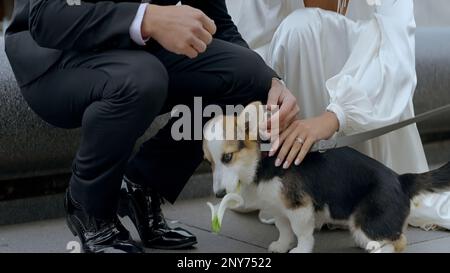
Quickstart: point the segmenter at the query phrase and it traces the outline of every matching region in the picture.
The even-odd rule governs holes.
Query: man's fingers
[[[197,32],[199,33],[196,33],[197,37],[198,38],[202,41],[207,45],[208,45],[212,42],[213,38],[213,37],[209,32],[202,28]]]
[[[197,38],[193,38],[191,42],[192,47],[199,53],[202,53],[206,51],[207,47],[206,43],[201,40]]]
[[[284,109],[284,117],[282,116],[283,114],[281,111],[281,109],[273,114],[269,120],[268,125],[267,123],[267,128],[272,130],[276,129],[280,131],[282,131],[292,124],[291,123],[297,118],[298,111],[294,110],[298,107],[294,104],[294,109],[288,110]]]
[[[310,137],[308,138],[307,138],[301,149],[300,153],[298,155],[296,160],[295,161],[295,165],[300,165],[301,163],[304,159],[306,155],[307,155],[311,148],[314,144],[316,140]]]
[[[187,46],[183,51],[184,52],[180,53],[192,59],[196,58],[198,55],[199,54],[198,51],[191,46]]]
[[[279,111],[278,111],[271,115],[271,116],[269,120],[268,121],[267,125],[267,129],[271,129],[269,130],[276,129],[280,130],[280,115]]]
[[[217,29],[215,22],[203,13],[202,12],[202,16],[200,16],[200,20],[203,25],[204,28],[212,35],[213,35],[216,33]]]
[[[297,118],[298,116],[296,112],[294,111],[292,111],[286,118],[283,125],[286,127],[291,125],[293,121],[294,122]],[[285,128],[281,128],[282,131]]]
[[[284,100],[279,110],[279,114],[280,124],[283,124],[286,120],[286,119],[293,111],[296,105],[296,101],[293,99],[286,99],[288,100]],[[282,125],[281,127],[283,127]]]
[[[279,99],[281,95],[282,91],[282,89],[278,88],[275,87],[270,90],[268,95],[267,106],[269,110],[271,110],[273,106],[278,106],[279,102]]]

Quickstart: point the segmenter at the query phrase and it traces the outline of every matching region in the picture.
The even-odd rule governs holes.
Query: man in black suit
[[[174,202],[189,178],[203,159],[201,141],[175,141],[171,135],[172,121],[153,138],[144,144],[136,156],[129,160],[135,142],[145,131],[157,115],[171,110],[174,105],[181,104],[192,106],[194,96],[201,96],[204,104],[232,105],[248,103],[255,100],[269,100],[270,104],[281,105],[281,124],[287,126],[297,112],[295,98],[277,79],[276,75],[257,54],[249,50],[227,12],[225,0],[185,0],[181,6],[176,6],[177,0],[155,0],[150,4],[139,1],[81,1],[53,0],[16,0],[13,19],[6,36],[6,50],[23,95],[32,109],[47,122],[61,128],[82,128],[82,141],[72,167],[73,172],[66,198],[67,222],[74,235],[79,237],[86,252],[141,252],[140,248],[132,241],[127,230],[120,223],[117,214],[130,217],[136,226],[145,246],[170,249],[190,246],[196,243],[196,237],[184,229],[168,227],[160,208],[161,197]]]

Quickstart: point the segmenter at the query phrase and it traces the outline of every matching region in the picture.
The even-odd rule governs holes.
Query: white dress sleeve
[[[379,127],[399,121],[413,96],[417,81],[415,66],[415,26],[413,0],[381,0],[381,5],[376,7],[371,20],[358,22],[362,29],[349,58],[340,73],[328,80],[326,85],[330,98],[330,104],[327,109],[336,113],[340,122],[340,133],[351,134]]]

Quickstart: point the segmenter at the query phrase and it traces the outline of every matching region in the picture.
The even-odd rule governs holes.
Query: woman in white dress
[[[297,98],[302,119],[295,122],[283,133],[275,145],[278,150],[278,165],[286,168],[293,164],[299,164],[315,140],[329,138],[336,134],[348,135],[387,125],[414,116],[414,110],[412,100],[417,81],[415,67],[415,25],[413,0],[366,0],[338,1],[349,4],[349,17],[335,12],[314,8],[305,9],[303,0],[228,0],[230,11],[240,30],[249,43],[284,80],[287,86]],[[408,127],[355,146],[360,151],[378,160],[399,173],[418,173],[427,171],[428,167],[420,137],[416,125]],[[450,193],[429,195],[414,202],[409,224],[429,229],[437,226],[450,229]],[[305,0],[306,4],[324,2],[319,0]],[[345,13],[347,7],[341,7],[340,12]]]

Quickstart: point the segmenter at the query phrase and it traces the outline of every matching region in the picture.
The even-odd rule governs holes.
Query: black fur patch
[[[371,240],[397,240],[402,233],[404,225],[410,209],[410,199],[408,194],[404,191],[396,173],[377,161],[366,156],[350,148],[342,148],[320,153],[309,153],[300,166],[294,166],[287,170],[275,167],[275,158],[263,158],[259,164],[256,176],[255,183],[260,183],[271,180],[276,177],[281,177],[283,185],[283,194],[287,199],[289,205],[293,208],[303,205],[303,201],[306,195],[311,198],[316,210],[328,206],[332,218],[336,220],[348,220],[351,215],[355,214],[355,224],[360,227]]]
[[[282,186],[283,184],[282,193],[285,200],[286,204],[289,209],[295,209],[307,205],[308,200],[304,199],[307,198],[305,190],[302,188],[305,183],[298,182],[298,176],[296,176],[294,172],[286,172],[282,180]]]
[[[405,174],[400,176],[399,178],[402,184],[404,191],[408,193],[411,198],[420,193],[429,192],[433,192],[446,190],[450,190],[450,162],[442,167],[436,170],[422,174]]]
[[[303,205],[306,197],[311,198],[316,211],[328,206],[331,217],[336,220],[347,220],[354,214],[356,227],[361,229],[369,239],[377,241],[386,240],[395,241],[400,239],[410,210],[410,200],[417,194],[424,191],[442,191],[450,189],[450,163],[437,170],[422,174],[406,174],[400,176],[379,162],[351,148],[340,148],[321,153],[309,153],[300,166],[293,166],[288,171],[280,167],[275,167],[275,157],[263,157],[258,165],[256,174],[255,183],[269,182],[276,177],[280,178],[283,185],[282,193],[287,202],[287,206],[294,209]]]
[[[278,177],[282,178],[287,170],[283,170],[285,169],[275,167],[275,162],[276,158],[274,157],[264,157],[258,164],[254,183],[258,184],[263,181],[269,181],[276,177]]]

